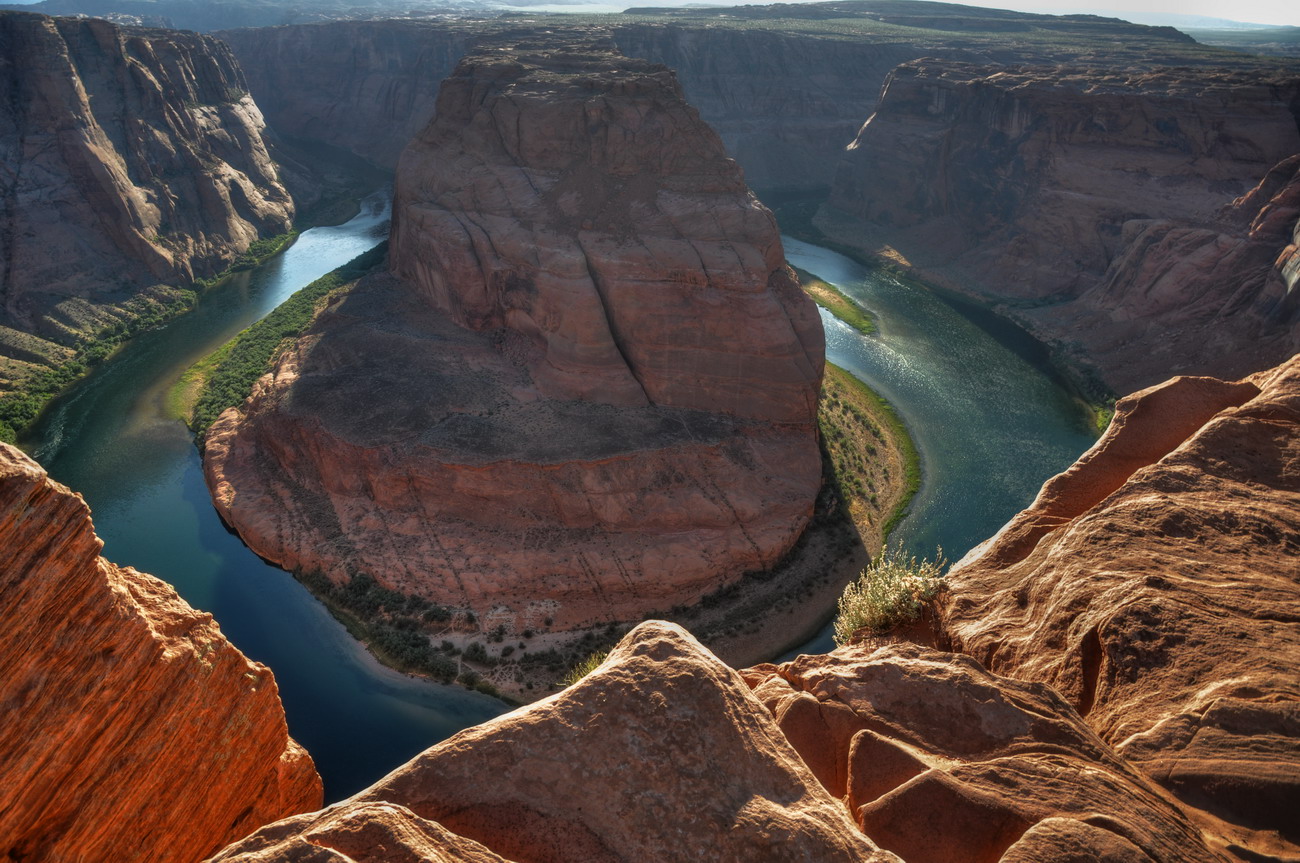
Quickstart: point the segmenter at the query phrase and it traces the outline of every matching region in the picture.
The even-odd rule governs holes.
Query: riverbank
[[[68,359],[23,381],[20,389],[0,395],[0,441],[13,444],[18,442],[55,400],[135,337],[159,328],[192,310],[204,293],[224,283],[237,274],[260,266],[288,249],[299,236],[299,231],[294,230],[284,234],[257,240],[222,272],[209,278],[198,280],[183,288],[160,284],[146,289],[118,307],[121,316],[113,323],[80,341]]]
[[[1014,328],[1041,348],[1042,358],[1090,414],[1092,425],[1099,436],[1110,423],[1117,395],[1102,381],[1100,374],[1072,346],[1046,339],[1025,321],[1014,315],[1012,309],[996,306],[986,297],[945,280],[940,280],[932,273],[918,267],[887,245],[871,246],[853,242],[848,233],[840,231],[826,232],[829,226],[820,206],[824,193],[763,195],[764,200],[776,215],[784,233],[845,256],[864,267],[910,280],[957,306],[976,323],[998,336],[997,330],[1004,327]]]

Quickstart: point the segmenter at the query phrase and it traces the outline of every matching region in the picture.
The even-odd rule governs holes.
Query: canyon
[[[1293,292],[1300,270],[1300,79],[1288,67],[1198,47],[1175,31],[1084,16],[1040,16],[888,0],[702,11],[644,10],[559,26],[543,15],[487,21],[367,21],[222,32],[221,39],[0,12],[0,42],[26,52],[0,146],[20,145],[3,217],[11,380],[64,360],[83,336],[120,323],[133,298],[168,300],[177,285],[220,269],[258,236],[287,229],[315,168],[287,162],[317,146],[352,153],[397,177],[387,263],[325,296],[303,335],[284,341],[251,395],[206,431],[203,472],[219,512],[253,549],[328,591],[359,589],[435,621],[446,646],[535,649],[579,633],[618,641],[589,674],[546,698],[431,744],[380,780],[326,809],[312,758],[290,737],[275,679],[160,580],[105,560],[85,502],[16,450],[0,443],[0,777],[0,860],[559,860],[1252,861],[1300,858],[1295,820],[1300,732],[1300,478],[1300,362]],[[775,218],[750,188],[793,202],[799,230],[992,302],[1105,388],[1128,391],[1103,437],[996,534],[956,563],[919,623],[888,633],[860,632],[837,650],[737,670],[677,624],[644,618],[696,603],[796,558],[831,490],[817,431],[825,344],[817,312],[788,265]]]
[[[194,301],[183,289],[196,279],[220,272],[259,238],[289,231],[295,211],[263,141],[264,122],[230,49],[210,36],[120,27],[99,20],[55,19],[23,12],[0,12],[0,75],[6,94],[0,113],[0,159],[6,165],[0,195],[0,394],[19,392],[41,372],[76,359],[79,350],[99,337],[120,332],[142,318],[158,318]]]

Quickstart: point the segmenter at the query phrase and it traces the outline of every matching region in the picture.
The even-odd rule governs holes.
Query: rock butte
[[[1111,429],[1074,466],[1045,485],[1033,505],[954,567],[939,609],[941,643],[982,660],[992,671],[1052,685],[1069,699],[1104,740],[1181,800],[1223,843],[1291,857],[1300,852],[1295,813],[1300,790],[1300,587],[1297,577],[1300,529],[1300,356],[1276,368],[1234,383],[1182,376],[1119,401]]]
[[[362,571],[393,588],[476,613],[483,630],[575,630],[696,601],[746,572],[771,567],[792,547],[811,514],[822,470],[813,419],[824,357],[820,319],[784,261],[775,220],[750,192],[718,139],[684,101],[672,72],[595,43],[577,48],[550,45],[484,48],[466,58],[441,89],[436,120],[408,148],[399,164],[389,274],[370,277],[325,312],[241,409],[226,412],[208,433],[204,468],[218,508],[253,549],[286,567],[322,571],[336,581]]]
[[[159,299],[166,295],[160,284],[181,285],[223,269],[261,235],[274,235],[289,230],[295,209],[262,140],[264,123],[230,50],[216,39],[191,33],[123,28],[101,20],[54,18],[22,12],[0,12],[0,55],[8,60],[0,77],[9,95],[0,106],[0,161],[14,172],[5,183],[0,229],[0,391],[11,389],[34,371],[67,359],[76,341],[132,316],[123,306],[134,298]]]
[[[320,806],[322,785],[308,754],[289,737],[272,671],[247,659],[225,639],[210,615],[193,610],[167,585],[152,576],[105,561],[85,503],[16,449],[0,443],[0,696],[5,716],[0,725],[0,859],[16,861],[119,860],[146,863],[192,863],[269,821]]]

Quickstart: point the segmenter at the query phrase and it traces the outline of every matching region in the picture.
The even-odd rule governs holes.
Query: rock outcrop
[[[826,789],[842,801],[868,838],[910,863],[936,863],[955,860],[1047,863],[1086,860],[1165,861],[1182,863],[1219,860],[1178,805],[1101,741],[1070,705],[1048,686],[992,675],[972,659],[907,643],[879,647],[849,646],[825,655],[805,656],[781,666],[759,666],[743,673],[784,734]]]
[[[270,821],[320,806],[322,787],[310,758],[287,734],[284,715],[270,669],[248,660],[224,638],[211,616],[191,609],[169,586],[148,575],[104,561],[85,503],[14,448],[0,444],[0,651],[0,701],[5,709],[0,727],[0,859],[18,861],[107,860],[192,863]]]
[[[558,695],[464,732],[430,749],[337,808],[272,824],[213,858],[222,863],[300,859],[386,861],[411,858],[406,850],[479,845],[466,859],[592,863],[623,861],[891,861],[857,830],[845,809],[818,784],[738,673],[726,667],[683,630],[669,623],[647,622],[630,632],[599,669]],[[390,854],[372,846],[346,858],[320,849],[349,850],[339,839],[363,833],[401,836]]]
[[[1279,163],[1300,151],[1295,111],[1300,104],[1300,80],[1274,69],[1232,70],[1188,67],[1119,72],[1093,67],[990,66],[924,59],[893,70],[876,107],[843,161],[820,225],[837,239],[875,250],[887,244],[933,277],[1001,302],[1048,339],[1075,349],[1122,392],[1162,380],[1175,370],[1236,375],[1289,356],[1296,346],[1295,305],[1266,270],[1290,240],[1279,240],[1274,225],[1250,228],[1224,206],[1245,195]],[[1266,199],[1243,219],[1248,225]]]
[[[1300,357],[1236,383],[1206,378],[1177,378],[1121,400],[1110,430],[1078,463],[1046,484],[1033,505],[954,567],[940,609],[940,635],[945,644],[975,657],[997,673],[1050,684],[1066,696],[1106,742],[1179,798],[1226,847],[1294,856],[1300,848],[1294,815],[1300,789],[1300,585],[1296,568],[1300,549],[1300,367]]]
[[[21,12],[0,12],[0,160],[5,166],[0,191],[0,389],[14,389],[32,369],[66,360],[77,341],[131,317],[126,304],[155,285],[180,285],[221,270],[260,236],[286,232],[295,212],[262,140],[263,121],[229,49],[217,40],[190,33],[129,29],[93,19],[58,19]]]
[[[574,630],[693,602],[751,570],[770,568],[791,548],[809,519],[821,479],[814,418],[823,360],[821,322],[785,263],[774,219],[750,193],[716,137],[684,101],[671,71],[597,47],[546,47],[486,48],[468,57],[442,88],[437,118],[404,155],[398,179],[389,275],[372,277],[324,313],[243,408],[225,413],[207,435],[205,470],[219,510],[255,550],[287,567],[322,571],[337,582],[365,572],[389,587],[474,613],[483,631]]]

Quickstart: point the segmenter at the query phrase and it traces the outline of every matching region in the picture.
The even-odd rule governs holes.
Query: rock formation
[[[260,236],[287,231],[294,211],[262,141],[263,121],[230,51],[218,41],[190,33],[126,29],[95,19],[56,19],[22,12],[0,12],[0,106],[0,202],[0,389],[14,388],[31,369],[66,359],[73,344],[128,317],[123,305],[152,286],[182,284],[221,270]]]
[[[228,411],[208,432],[205,467],[218,509],[256,551],[286,567],[322,571],[336,581],[367,572],[385,586],[475,613],[483,631],[568,630],[628,619],[697,600],[750,570],[770,568],[790,549],[808,520],[821,479],[813,422],[824,353],[819,318],[787,267],[773,218],[751,195],[720,142],[684,101],[671,71],[600,48],[485,48],[467,57],[441,89],[437,118],[403,156],[397,183],[390,276],[374,276],[329,309],[240,410]]]
[[[938,863],[951,860],[1049,863],[1080,860],[1211,861],[1220,859],[1206,847],[1199,830],[1175,804],[1100,739],[1051,687],[992,675],[972,659],[910,644],[843,648],[826,655],[804,656],[782,666],[762,666],[743,672],[789,741],[830,793],[843,801],[859,826],[872,841],[910,863]]]
[[[1065,695],[1106,742],[1179,798],[1226,847],[1294,856],[1300,848],[1294,807],[1300,796],[1300,587],[1296,566],[1300,549],[1300,356],[1275,369],[1234,383],[1182,376],[1119,401],[1115,419],[1105,436],[1071,468],[1046,484],[1033,505],[954,567],[940,610],[940,635],[948,646],[974,656],[996,673],[1049,684]]]
[[[1300,80],[1273,69],[1178,68],[1120,72],[1090,67],[992,66],[929,60],[903,64],[891,73],[877,107],[846,155],[820,225],[838,239],[874,250],[888,244],[933,277],[1004,303],[1042,335],[1076,350],[1121,391],[1162,380],[1175,370],[1237,375],[1288,356],[1296,348],[1295,305],[1266,270],[1286,245],[1276,225],[1245,227],[1268,199],[1256,201],[1254,211],[1222,213],[1224,205],[1249,192],[1279,163],[1300,151],[1295,111],[1300,102]]]
[[[0,859],[17,861],[104,860],[192,863],[270,821],[320,806],[322,787],[310,758],[287,734],[283,712],[271,670],[246,658],[224,638],[211,616],[191,609],[169,586],[148,575],[104,561],[85,503],[14,448],[0,444],[0,679],[4,718],[0,725]]]
[[[432,748],[339,807],[268,826],[213,858],[224,863],[297,859],[358,860],[414,859],[406,848],[425,853],[456,835],[454,848],[480,843],[468,859],[589,863],[612,861],[895,861],[856,830],[846,811],[819,785],[738,674],[717,660],[685,631],[671,624],[649,621],[629,633],[599,669],[559,695],[468,730]],[[353,856],[342,841],[362,833],[398,836],[402,853],[387,854],[372,846]],[[349,857],[317,850],[338,849]]]

